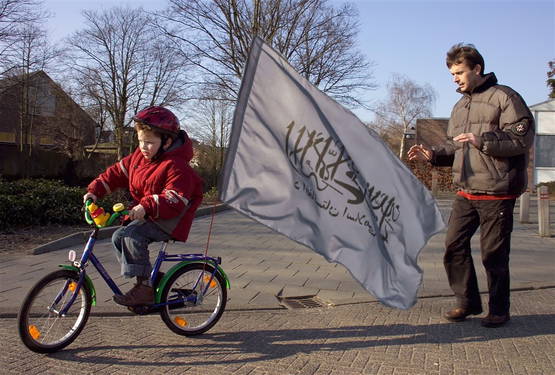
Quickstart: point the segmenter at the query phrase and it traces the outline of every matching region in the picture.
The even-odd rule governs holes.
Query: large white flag
[[[357,281],[383,303],[395,307],[406,309],[416,303],[416,294],[422,280],[422,272],[417,263],[417,256],[430,237],[444,227],[443,220],[432,196],[403,163],[393,154],[376,133],[368,129],[356,116],[320,91],[295,71],[283,57],[257,37],[253,43],[244,76],[236,109],[229,148],[220,185],[220,198],[231,207],[321,254],[329,261],[343,264]]]

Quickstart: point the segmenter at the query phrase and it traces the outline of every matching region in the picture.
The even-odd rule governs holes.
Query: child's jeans
[[[121,273],[124,277],[129,278],[137,276],[147,278],[149,277],[152,269],[148,249],[148,245],[153,242],[167,241],[172,237],[160,229],[157,225],[150,221],[138,220],[133,220],[130,224],[115,231],[112,236],[112,241],[117,258],[121,265]]]

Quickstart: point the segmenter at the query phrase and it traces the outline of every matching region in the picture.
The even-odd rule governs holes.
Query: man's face
[[[150,131],[139,130],[138,133],[139,147],[143,155],[146,159],[150,160],[156,155],[158,151],[161,146],[162,141],[160,137]]]
[[[469,68],[467,64],[463,62],[459,64],[453,64],[449,69],[449,70],[453,77],[454,82],[458,85],[461,92],[471,92],[477,85],[480,81],[481,76],[480,74],[481,66],[478,64],[472,69]]]

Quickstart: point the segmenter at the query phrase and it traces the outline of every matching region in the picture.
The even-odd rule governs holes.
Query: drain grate
[[[289,309],[315,308],[324,307],[328,307],[329,305],[325,303],[315,296],[301,296],[297,297],[277,297],[281,304]]]

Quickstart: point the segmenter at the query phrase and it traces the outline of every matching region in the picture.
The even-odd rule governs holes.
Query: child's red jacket
[[[147,219],[154,222],[175,239],[181,241],[186,241],[196,210],[201,203],[203,192],[203,182],[189,164],[193,156],[192,142],[183,130],[178,138],[170,148],[154,161],[150,161],[143,156],[139,148],[132,154],[125,157],[120,161],[111,166],[88,185],[88,191],[94,194],[99,198],[120,188],[128,188],[136,204],[141,204],[148,215]]]

